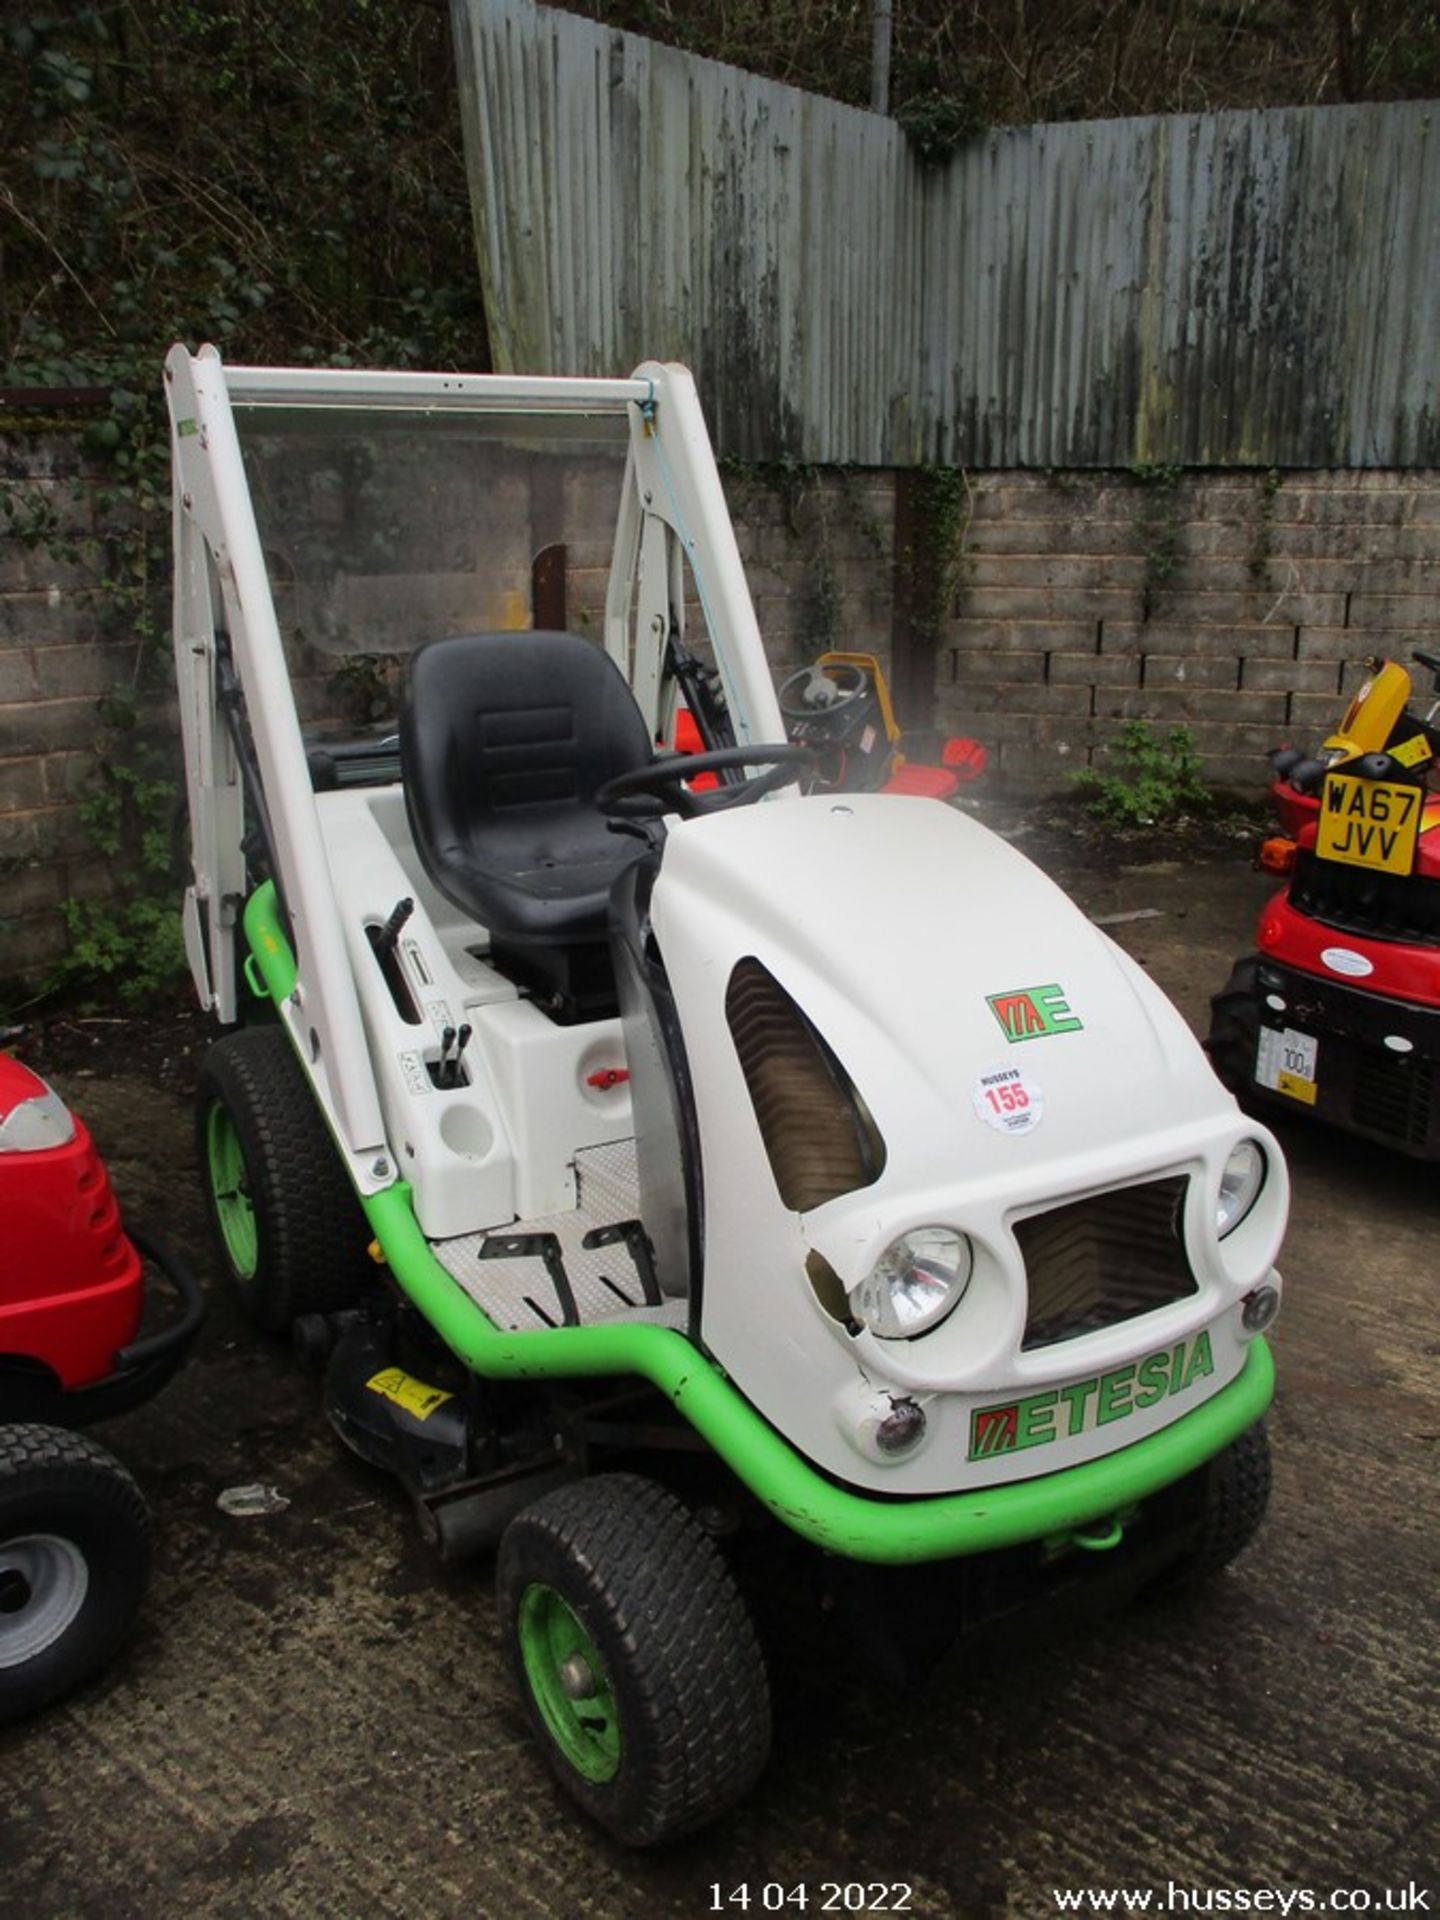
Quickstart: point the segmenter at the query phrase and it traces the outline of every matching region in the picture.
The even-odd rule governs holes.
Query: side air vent
[[[785,1206],[802,1213],[873,1182],[885,1168],[885,1148],[871,1116],[836,1057],[791,997],[756,959],[748,958],[737,963],[727,989],[725,1010],[775,1180]]]

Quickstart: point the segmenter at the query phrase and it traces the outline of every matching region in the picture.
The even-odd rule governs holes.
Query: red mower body
[[[180,1299],[181,1315],[156,1335],[138,1339],[147,1294],[142,1251],[125,1231],[106,1170],[85,1126],[36,1073],[9,1055],[0,1054],[0,1420],[41,1419],[72,1425],[123,1411],[155,1391],[179,1365],[201,1321],[201,1295],[187,1268],[144,1241],[143,1247]]]
[[[44,1081],[17,1060],[0,1054],[0,1218],[5,1223],[0,1260],[0,1355],[42,1362],[67,1390],[88,1385],[110,1374],[116,1353],[136,1336],[144,1303],[141,1257],[125,1236],[108,1176],[83,1123],[71,1114],[69,1139],[57,1146],[3,1150],[4,1125],[27,1102],[58,1102]]]
[[[1440,791],[1434,790],[1433,730],[1403,716],[1386,724],[1401,739],[1398,758],[1386,750],[1324,765],[1314,757],[1299,789],[1282,772],[1270,789],[1288,840],[1266,842],[1261,864],[1287,874],[1286,884],[1260,911],[1254,952],[1238,959],[1227,985],[1213,1000],[1208,1051],[1221,1079],[1246,1103],[1267,1114],[1314,1118],[1416,1159],[1440,1163]],[[1263,856],[1287,848],[1284,866]]]

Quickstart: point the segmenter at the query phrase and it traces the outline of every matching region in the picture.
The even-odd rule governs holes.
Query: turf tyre
[[[625,1845],[653,1847],[700,1829],[732,1807],[752,1786],[767,1762],[770,1740],[770,1702],[763,1658],[743,1600],[719,1551],[682,1505],[665,1490],[638,1475],[612,1474],[579,1481],[543,1496],[509,1523],[499,1548],[497,1590],[502,1632],[531,1725],[554,1774],[582,1808]],[[581,1646],[602,1685],[572,1710],[608,1722],[599,1737],[563,1723],[572,1709],[545,1673],[546,1653],[536,1645],[536,1606],[575,1628],[567,1644]]]
[[[213,1044],[202,1065],[197,1092],[197,1150],[212,1233],[225,1274],[245,1316],[268,1332],[283,1333],[302,1315],[332,1313],[351,1307],[375,1278],[367,1249],[371,1238],[362,1209],[307,1079],[283,1027],[270,1025],[232,1031]]]
[[[0,1427],[0,1725],[18,1719],[51,1703],[100,1671],[131,1631],[147,1586],[150,1558],[150,1517],[143,1495],[125,1468],[94,1441],[68,1430],[29,1423]]]
[[[1203,1046],[1222,1085],[1243,1102],[1254,1093],[1254,1072],[1259,1025],[1258,955],[1248,954],[1236,961],[1225,987],[1211,999],[1211,1027]]]
[[[1185,1554],[1161,1577],[1160,1586],[1167,1591],[1202,1583],[1230,1565],[1253,1540],[1265,1518],[1271,1490],[1272,1472],[1268,1437],[1263,1421],[1250,1428],[1204,1468],[1203,1510],[1199,1531]]]

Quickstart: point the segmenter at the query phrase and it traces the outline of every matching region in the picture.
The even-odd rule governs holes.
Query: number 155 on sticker
[[[1043,1094],[1038,1084],[1018,1067],[1005,1066],[980,1075],[972,1090],[972,1101],[976,1115],[995,1131],[1011,1135],[1027,1133],[1040,1123],[1044,1110]]]

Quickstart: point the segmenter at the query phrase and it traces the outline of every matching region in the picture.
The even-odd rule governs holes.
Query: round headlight
[[[929,1226],[909,1230],[888,1246],[872,1271],[849,1295],[855,1315],[876,1335],[885,1338],[909,1338],[931,1329],[953,1309],[965,1292],[971,1275],[972,1251],[968,1238],[949,1227]]]
[[[1217,1207],[1217,1224],[1220,1237],[1226,1236],[1246,1217],[1256,1201],[1266,1178],[1266,1163],[1263,1151],[1254,1140],[1241,1140],[1231,1151],[1222,1174]]]

